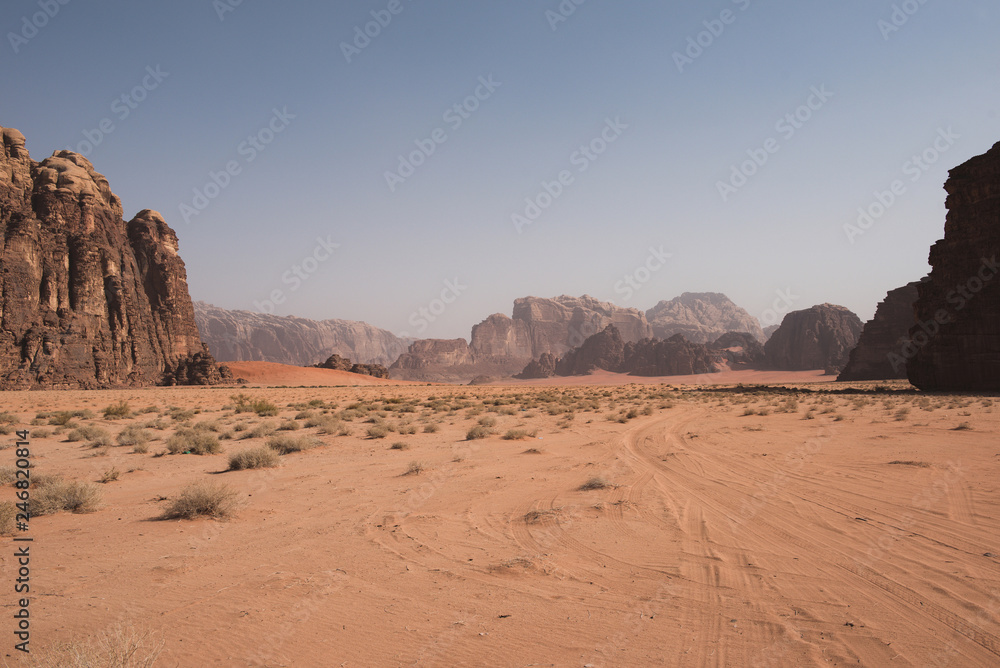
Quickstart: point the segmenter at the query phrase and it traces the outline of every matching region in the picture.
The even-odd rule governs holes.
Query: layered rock
[[[556,375],[556,368],[557,358],[550,353],[543,353],[538,360],[534,360],[528,363],[524,368],[521,373],[514,376],[519,379],[539,379],[551,377]]]
[[[861,319],[845,307],[831,304],[822,304],[806,309],[789,313],[785,316],[779,329],[775,331],[765,344],[766,364],[771,368],[781,370],[808,370],[823,369],[830,373],[838,371],[846,365],[850,351],[856,346],[862,327]]]
[[[348,359],[344,358],[337,354],[333,354],[322,363],[314,365],[317,368],[321,368],[346,371],[352,373],[371,376],[379,378],[389,378],[388,370],[384,366],[377,364],[357,364]]]
[[[119,198],[113,194],[106,178],[83,156],[63,150],[37,164],[29,158],[23,135],[15,130],[0,128],[0,264],[4,268],[0,286],[0,389],[47,387],[84,388],[135,386],[159,383],[219,382],[226,379],[200,340],[187,287],[185,265],[178,255],[178,238],[158,213],[146,209],[126,224]]]
[[[918,282],[913,282],[889,292],[885,299],[878,304],[874,318],[865,324],[857,344],[850,354],[848,362],[838,378],[839,381],[856,381],[906,378],[906,364],[900,355],[909,340],[909,330],[914,323],[914,307],[918,294]]]
[[[675,334],[683,334],[686,340],[696,343],[709,343],[728,332],[747,332],[760,342],[765,341],[765,335],[758,320],[720,293],[684,293],[671,301],[662,301],[644,313],[656,338],[668,339]]]
[[[916,322],[910,330],[911,343],[904,352],[909,380],[919,389],[950,391],[1000,391],[1000,280],[998,276],[1000,255],[1000,142],[986,152],[951,170],[945,186],[948,196],[944,238],[930,248],[929,262],[932,268],[928,280],[918,285],[918,297],[914,305]]]
[[[563,296],[550,299],[528,297],[515,300],[512,317],[495,313],[473,328],[471,342],[464,348],[454,340],[444,344],[413,346],[390,369],[392,377],[411,380],[454,381],[466,382],[475,376],[508,377],[523,369],[525,365],[547,353],[558,357],[579,346],[591,336],[600,332],[610,325],[614,325],[624,341],[635,341],[652,336],[652,331],[642,312],[631,308],[625,308],[587,296],[577,297]],[[459,357],[458,366],[450,366],[445,358]]]
[[[634,376],[662,376],[689,375],[711,373],[718,370],[717,362],[718,358],[705,344],[690,342],[679,333],[665,340],[647,339],[639,342],[626,344],[623,363],[619,370]]]
[[[202,302],[195,302],[195,318],[202,337],[219,361],[265,361],[300,366],[314,365],[335,353],[363,364],[391,365],[405,351],[410,341],[366,323],[344,320],[328,320],[318,321],[289,316],[285,317],[240,310],[227,310]]]

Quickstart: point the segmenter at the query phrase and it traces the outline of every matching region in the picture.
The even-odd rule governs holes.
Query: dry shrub
[[[18,511],[13,501],[2,501],[0,504],[0,535],[10,535],[14,533],[15,523],[15,517]]]
[[[494,433],[492,429],[482,425],[478,425],[468,429],[466,436],[466,440],[477,440],[486,438]]]
[[[144,429],[136,425],[130,425],[117,434],[116,440],[119,446],[139,446],[144,445],[150,441],[150,434]]]
[[[34,489],[29,501],[29,513],[32,517],[56,513],[62,511],[67,511],[77,513],[87,513],[94,512],[98,507],[101,497],[101,491],[93,484],[80,481],[65,481],[58,479],[51,479],[41,483],[37,477],[32,480]]]
[[[185,428],[178,431],[167,440],[166,445],[168,454],[190,453],[198,455],[215,454],[221,452],[221,445],[218,438],[215,434],[202,430],[197,430]]]
[[[614,486],[604,478],[599,476],[594,476],[587,480],[584,484],[580,486],[579,490],[584,491],[604,489]]]
[[[91,640],[63,644],[39,650],[33,648],[25,665],[31,668],[153,668],[164,645],[163,640],[156,637],[155,633],[146,629],[141,629],[129,624],[120,623]]]
[[[229,461],[229,470],[242,470],[262,468],[272,468],[278,466],[279,462],[279,456],[277,452],[271,448],[265,446],[245,450],[231,455]]]
[[[104,418],[110,420],[119,419],[123,419],[131,417],[133,413],[127,401],[122,400],[115,404],[111,404],[103,409]]]
[[[266,443],[267,447],[281,455],[307,450],[315,447],[320,444],[317,440],[309,436],[294,437],[290,435],[282,434],[268,439]]]
[[[162,515],[162,519],[193,519],[199,516],[206,516],[216,518],[225,518],[230,516],[237,504],[238,493],[226,484],[203,481],[199,481],[191,484],[182,490],[180,496],[171,503]]]

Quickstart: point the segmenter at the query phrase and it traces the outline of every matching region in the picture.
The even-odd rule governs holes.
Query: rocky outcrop
[[[551,377],[556,375],[556,368],[557,358],[550,353],[543,353],[538,360],[534,360],[528,363],[520,374],[516,374],[515,378],[522,379],[539,379]]]
[[[119,198],[113,194],[107,181],[84,156],[63,150],[37,164],[29,158],[23,135],[15,130],[0,128],[0,267],[0,388],[91,388],[137,386],[159,383],[213,383],[227,379],[201,343],[175,234],[156,211],[144,210],[126,224]]]
[[[759,321],[734,303],[722,293],[684,293],[671,301],[662,301],[644,313],[656,338],[668,339],[675,334],[683,334],[686,340],[696,343],[710,343],[727,332],[746,332],[762,343],[766,339]]]
[[[365,323],[345,320],[328,320],[318,321],[289,316],[285,317],[240,310],[227,310],[202,302],[195,302],[195,318],[202,337],[216,358],[222,361],[265,361],[300,366],[312,365],[325,359],[333,352],[364,364],[390,365],[405,351],[410,341]]]
[[[906,359],[909,380],[919,389],[950,391],[1000,391],[1000,282],[998,261],[1000,257],[1000,142],[986,153],[972,159],[950,171],[945,187],[948,195],[944,238],[930,248],[929,262],[932,268],[928,280],[918,285],[918,297],[915,303],[915,324],[910,330],[910,345],[905,347],[902,357]]]
[[[665,340],[648,339],[635,343],[630,343],[625,345],[623,365],[617,370],[636,376],[660,376],[689,375],[710,373],[718,370],[717,357],[705,344],[689,342],[679,333]]]
[[[906,378],[906,363],[900,355],[909,338],[909,330],[914,323],[914,307],[918,294],[918,282],[913,282],[887,293],[885,299],[878,304],[874,318],[865,324],[856,347],[851,351],[847,365],[838,377],[838,381],[856,381]]]
[[[824,369],[831,373],[839,371],[847,362],[850,351],[856,346],[862,327],[859,317],[844,307],[830,304],[822,304],[806,309],[789,313],[785,316],[779,329],[775,331],[765,345],[766,364],[771,368],[781,370],[807,370]]]
[[[744,332],[727,332],[708,345],[709,350],[716,351],[722,354],[726,362],[730,368],[746,368],[755,367],[762,364],[765,359],[764,347],[759,340],[751,334]]]
[[[583,344],[589,337],[602,331],[609,325],[614,325],[624,341],[635,341],[652,336],[652,330],[641,311],[600,301],[586,295],[578,298],[565,295],[550,299],[528,297],[515,300],[512,317],[495,313],[473,328],[470,343],[463,348],[456,341],[411,347],[390,369],[393,378],[414,380],[466,382],[475,376],[508,377],[523,369],[525,365],[547,353],[558,357]],[[450,367],[446,359],[461,359]]]
[[[619,371],[625,359],[625,343],[618,329],[613,325],[609,325],[602,331],[586,339],[582,345],[566,353],[556,364],[555,375],[564,376],[586,375],[597,369],[613,371]]]
[[[763,328],[763,332],[765,337],[765,341],[770,338],[773,334],[780,326],[780,324],[772,324],[774,325],[769,325]]]
[[[335,370],[340,370],[362,375],[372,376],[378,378],[389,378],[388,370],[384,366],[376,364],[356,364],[351,362],[351,360],[344,358],[337,354],[333,354],[323,362],[315,365],[313,367]]]

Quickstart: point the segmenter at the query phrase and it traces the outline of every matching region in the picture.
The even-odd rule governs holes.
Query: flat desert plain
[[[66,656],[132,648],[136,660],[155,655],[157,666],[991,666],[1000,663],[1000,416],[993,397],[912,394],[898,387],[882,393],[830,394],[842,385],[808,382],[789,390],[656,384],[456,387],[380,383],[355,387],[162,388],[143,390],[3,393],[5,499],[14,500],[15,429],[30,429],[34,504],[46,515],[31,517],[29,532],[6,531],[30,538],[30,658],[14,649],[17,565],[11,537],[0,557],[6,621],[0,622],[7,665],[63,665]],[[229,471],[233,457],[244,465],[278,465]],[[57,490],[74,490],[64,507]],[[185,515],[203,509],[221,516]]]

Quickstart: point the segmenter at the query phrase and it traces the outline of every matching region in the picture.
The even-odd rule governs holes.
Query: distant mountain
[[[641,311],[601,301],[589,296],[575,297],[563,295],[555,298],[526,297],[515,300],[511,317],[501,314],[493,314],[473,328],[470,343],[463,339],[418,341],[389,369],[393,378],[414,380],[467,381],[477,376],[510,376],[520,371],[529,362],[546,353],[561,355],[580,345],[588,338],[614,324],[625,342],[634,342],[652,336],[652,329]]]
[[[406,349],[411,340],[402,339],[387,331],[362,322],[343,320],[328,320],[318,321],[290,316],[278,316],[240,310],[227,310],[202,302],[194,302],[194,316],[198,329],[213,355],[220,361],[263,361],[302,366],[318,364],[336,354],[363,364],[391,365]]]
[[[765,344],[766,363],[771,368],[781,370],[807,370],[824,369],[828,372],[839,372],[847,363],[850,352],[857,344],[863,326],[858,316],[845,307],[831,304],[822,304],[806,309],[788,313],[783,319],[781,326],[772,335]]]
[[[729,299],[726,295],[719,293],[684,293],[671,301],[662,301],[644,313],[657,338],[667,339],[678,333],[683,335],[689,341],[695,343],[708,343],[714,341],[727,332],[747,332],[754,336],[758,341],[763,342],[766,338],[759,321]]]

